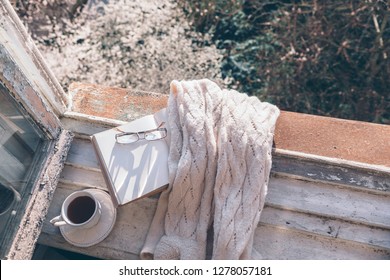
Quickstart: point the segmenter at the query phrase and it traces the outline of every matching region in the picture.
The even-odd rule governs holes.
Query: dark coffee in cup
[[[96,204],[93,198],[92,198],[88,196],[79,196],[74,199],[74,200],[70,202],[68,207],[67,212],[68,219],[72,222],[76,224],[80,224],[85,222],[89,220],[93,215],[96,209]]]

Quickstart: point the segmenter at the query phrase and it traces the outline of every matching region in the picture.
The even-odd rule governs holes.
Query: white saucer
[[[108,236],[112,229],[115,223],[116,219],[116,209],[113,204],[110,195],[104,191],[95,189],[86,190],[91,193],[98,199],[101,204],[102,208],[102,214],[100,218],[98,223],[94,226],[90,228],[86,229],[75,229],[74,227],[67,225],[60,226],[61,235],[62,234],[66,241],[73,245],[80,247],[88,247],[96,244],[104,240]]]

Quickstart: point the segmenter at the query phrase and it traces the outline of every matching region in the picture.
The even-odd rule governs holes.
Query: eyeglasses
[[[166,123],[162,122],[157,128],[151,130],[136,132],[126,132],[119,130],[121,129],[116,128],[116,130],[120,131],[121,133],[115,135],[116,142],[120,144],[129,144],[134,143],[141,139],[144,139],[150,141],[159,140],[165,138],[167,135],[167,130],[165,127],[161,127]]]

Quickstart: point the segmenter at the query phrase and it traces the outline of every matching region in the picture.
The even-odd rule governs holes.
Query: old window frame
[[[2,257],[6,259],[31,259],[37,241],[55,189],[72,139],[72,134],[63,127],[59,118],[63,115],[67,108],[70,98],[64,92],[58,82],[45,63],[43,58],[30,37],[8,0],[0,0],[0,82],[20,107],[39,127],[48,143],[42,152],[44,156],[43,164],[37,171],[30,195],[25,205],[24,211],[20,218],[20,222]]]

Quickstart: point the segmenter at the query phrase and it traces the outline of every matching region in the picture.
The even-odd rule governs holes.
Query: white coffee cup
[[[55,226],[69,225],[80,229],[85,228],[90,228],[97,224],[101,216],[101,205],[99,201],[89,192],[84,190],[74,192],[67,197],[64,201],[61,208],[61,214],[57,216],[49,221]]]

